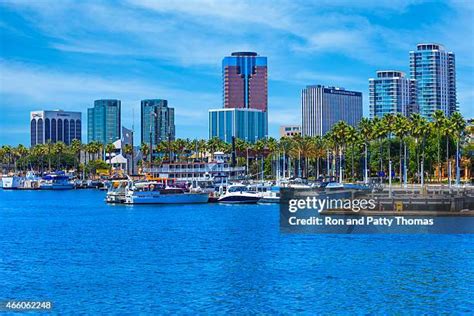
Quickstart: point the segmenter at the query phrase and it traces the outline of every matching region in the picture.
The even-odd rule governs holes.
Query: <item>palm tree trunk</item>
[[[451,175],[451,168],[448,168],[449,164],[449,137],[450,136],[446,135],[446,167],[448,179],[449,186],[450,185]]]
[[[401,188],[403,184],[402,177],[403,172],[402,157],[402,142],[400,139],[399,148],[399,171],[400,183]]]
[[[354,181],[354,145],[352,142],[351,147],[351,173],[352,181]]]
[[[404,186],[406,189],[407,185],[407,148],[405,140],[403,143],[404,148],[404,152],[403,169]]]
[[[441,167],[440,154],[440,150],[441,144],[440,146],[441,140],[441,136],[438,136],[438,145],[437,150],[438,150],[437,154],[438,162],[438,179],[441,184]]]
[[[456,142],[456,185],[459,186],[460,184],[460,175],[459,156],[459,139],[457,139]]]
[[[367,185],[368,183],[368,146],[366,142],[365,145],[365,162],[364,177],[364,181]]]

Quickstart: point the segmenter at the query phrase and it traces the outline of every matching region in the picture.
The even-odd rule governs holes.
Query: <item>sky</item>
[[[22,143],[29,146],[29,112],[33,110],[61,109],[83,112],[83,140],[86,140],[87,109],[97,99],[113,98],[122,100],[122,125],[135,129],[136,143],[139,143],[140,115],[140,99],[165,98],[175,110],[176,136],[182,138],[208,138],[208,109],[222,107],[222,58],[235,51],[254,51],[268,58],[269,135],[278,137],[278,127],[283,124],[300,123],[301,89],[307,85],[318,84],[341,87],[363,92],[364,115],[368,116],[368,79],[375,76],[376,70],[393,69],[409,73],[409,50],[415,50],[417,42],[438,42],[456,54],[457,80],[457,94],[462,115],[474,118],[474,1],[368,0],[347,1],[335,0],[301,1],[296,0],[238,1],[157,1],[146,0],[96,1],[0,0],[0,145]]]

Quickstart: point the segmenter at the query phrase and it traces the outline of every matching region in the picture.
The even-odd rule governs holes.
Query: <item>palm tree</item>
[[[132,170],[133,168],[133,146],[130,144],[125,144],[124,148],[124,152],[127,157],[127,160],[131,155],[132,159],[131,158]],[[130,174],[130,167],[128,162],[127,165],[127,174]]]
[[[114,153],[115,149],[115,145],[112,143],[108,143],[105,147],[105,151],[108,157],[109,163],[109,174],[110,174],[112,167],[112,162],[111,164],[112,157],[112,153]]]
[[[363,139],[364,147],[364,181],[367,185],[368,181],[368,148],[373,135],[373,121],[367,118],[362,118],[360,122],[359,121],[358,129],[359,133]]]
[[[13,152],[13,150],[11,146],[7,145],[3,145],[2,147],[5,158],[6,156],[7,166],[7,172],[11,171],[10,170],[10,165]]]
[[[140,147],[140,151],[142,155],[143,159],[142,157],[143,160],[147,160],[146,157],[148,156],[149,152],[149,148],[148,144],[144,143],[142,143]]]
[[[315,163],[315,179],[318,179],[320,176],[320,161],[326,154],[324,141],[322,137],[320,136],[314,136],[316,137],[312,137],[313,156]]]
[[[48,150],[47,145],[43,144],[38,144],[32,148],[32,154],[38,158],[40,162],[40,164],[39,168],[41,173],[45,172],[44,171],[44,159],[47,154],[48,154]]]
[[[348,126],[347,131],[347,143],[349,143],[351,147],[351,175],[352,181],[355,181],[354,174],[354,150],[355,145],[359,142],[360,139],[356,129],[352,126]]]
[[[278,149],[278,143],[276,139],[272,137],[270,137],[266,139],[266,148],[267,154],[271,157],[270,166],[271,175],[273,176],[273,172],[274,170],[273,166],[274,161],[276,161],[275,156]]]
[[[29,151],[24,145],[20,144],[12,151],[14,151],[14,155],[17,158],[27,157],[29,152]],[[17,160],[16,158],[15,161],[15,165],[17,165]],[[22,169],[21,167],[20,169]]]
[[[57,170],[60,170],[61,168],[61,161],[62,155],[65,151],[67,147],[66,146],[63,142],[59,141],[60,142],[56,142],[53,147],[54,149],[54,153],[56,154],[57,162]]]
[[[395,122],[393,130],[395,135],[399,138],[400,143],[399,156],[399,167],[400,185],[402,185],[402,177],[404,182],[405,187],[407,183],[407,166],[406,162],[407,158],[406,145],[406,138],[409,134],[409,122],[405,116],[398,114],[395,118]],[[403,165],[402,162],[402,143],[403,145]]]
[[[384,171],[383,164],[383,140],[388,136],[389,132],[385,124],[385,122],[377,117],[376,116],[373,120],[373,136],[374,138],[379,140],[379,151],[380,158],[379,156],[380,164],[380,181],[382,182],[383,177],[382,176],[382,172]]]
[[[82,147],[81,141],[77,139],[73,139],[70,146],[72,152],[74,155],[74,168],[77,172],[77,167],[80,161],[80,155]]]
[[[450,124],[454,133],[453,132],[456,142],[456,185],[460,185],[460,161],[459,144],[465,130],[466,126],[466,122],[462,116],[459,112],[454,112],[456,113],[453,113],[450,119]]]
[[[343,174],[343,159],[345,146],[347,142],[348,137],[350,128],[348,124],[344,121],[340,121],[334,125],[331,130],[335,144],[338,147],[339,151],[339,182],[342,182],[344,177]]]
[[[382,119],[382,123],[386,132],[387,136],[386,136],[388,144],[388,156],[389,166],[392,162],[391,157],[391,137],[394,130],[394,126],[396,118],[394,114],[390,113],[385,115],[384,115]],[[392,174],[389,174],[390,179],[392,178]]]
[[[429,125],[426,119],[417,113],[413,113],[410,118],[410,131],[411,135],[415,138],[416,149],[417,171],[419,175],[419,183],[423,184],[424,176],[424,162],[425,144],[426,138],[429,133]],[[420,146],[421,148],[421,163],[420,160]]]
[[[432,124],[433,130],[437,130],[438,142],[438,155],[437,153],[438,161],[438,177],[440,183],[441,181],[441,156],[440,152],[442,133],[443,135],[443,130],[446,125],[446,120],[445,113],[441,110],[436,110],[432,116],[433,120],[431,124]]]
[[[288,137],[282,137],[280,140],[279,145],[280,149],[283,153],[282,172],[283,177],[285,177],[285,171],[288,170],[288,179],[290,176],[290,170],[291,170],[290,166],[289,155],[291,151],[293,144],[293,139]],[[288,158],[288,164],[287,161],[287,156]]]

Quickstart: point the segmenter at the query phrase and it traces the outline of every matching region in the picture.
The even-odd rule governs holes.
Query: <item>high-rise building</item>
[[[94,141],[98,141],[104,144],[112,143],[121,138],[121,101],[112,99],[94,100],[94,107],[88,109],[88,142]]]
[[[254,109],[225,108],[219,109],[209,110],[209,138],[217,137],[222,140],[228,143],[232,143],[232,137],[234,136],[248,142],[253,143],[257,140],[267,137],[268,132],[267,129],[267,112]]]
[[[302,135],[307,136],[321,136],[328,132],[334,124],[340,121],[344,121],[350,125],[356,126],[362,117],[362,93],[360,92],[346,90],[343,88],[331,87],[327,87],[320,85],[311,85],[302,90]]]
[[[446,51],[442,45],[433,43],[427,43],[425,44],[417,44],[417,51],[410,51],[410,73],[411,79],[416,79],[417,95],[417,103],[419,107],[420,114],[427,119],[431,119],[432,114],[437,110],[442,110],[446,115],[450,115],[458,110],[456,96],[456,82],[455,59],[455,54],[451,52]]]
[[[43,111],[36,111],[30,112],[30,122],[31,146],[34,146],[38,144],[55,143],[59,141],[63,142],[67,145],[71,144],[72,140],[76,139],[81,141],[81,112],[74,112],[59,110],[48,111],[47,109]]]
[[[268,106],[267,81],[267,57],[259,56],[254,52],[234,52],[229,56],[225,57],[222,62],[223,82],[223,103],[225,108],[248,108],[266,111]]]
[[[163,141],[174,140],[175,136],[174,108],[168,107],[168,103],[167,100],[159,99],[148,99],[141,101],[141,142],[150,145],[150,136],[154,146]]]
[[[416,111],[416,81],[413,79],[406,78],[404,73],[400,71],[387,70],[385,71],[377,71],[377,78],[369,78],[369,100],[370,118],[382,117],[386,114],[395,114],[400,113],[408,117],[414,111]]]
[[[267,58],[258,55],[254,52],[234,52],[229,56],[225,57],[222,62],[223,82],[223,109],[217,109],[209,110],[209,138],[218,137],[226,142],[231,142],[233,136],[253,143],[258,139],[267,137],[268,133],[268,125]]]

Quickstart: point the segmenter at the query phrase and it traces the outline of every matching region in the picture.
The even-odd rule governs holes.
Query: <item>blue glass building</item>
[[[94,101],[94,107],[88,109],[88,142],[94,141],[98,141],[103,144],[109,144],[121,138],[121,100],[115,100],[105,99],[103,100],[98,100]]]
[[[400,71],[387,70],[385,71],[377,71],[377,78],[369,78],[369,100],[370,118],[381,117],[387,114],[400,114],[408,116],[417,109],[416,104],[416,80],[406,78],[404,73]]]
[[[222,140],[228,143],[232,143],[232,137],[234,136],[248,142],[253,143],[259,139],[266,138],[268,133],[268,123],[267,112],[254,109],[224,108],[222,109],[217,109],[209,110],[209,138],[217,137]]]
[[[446,115],[450,115],[458,110],[456,96],[455,54],[451,52],[447,52],[442,45],[433,43],[417,44],[417,51],[410,51],[410,74],[411,78],[416,80],[417,94],[417,102],[421,115],[430,120],[432,115],[436,110],[442,110]]]
[[[175,140],[174,108],[168,107],[168,101],[163,99],[147,99],[141,101],[141,142],[150,145],[150,136],[154,147],[162,141]]]

